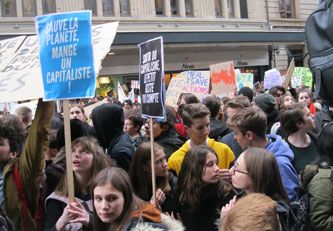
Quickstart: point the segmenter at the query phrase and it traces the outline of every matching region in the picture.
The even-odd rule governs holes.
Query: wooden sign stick
[[[157,206],[156,201],[156,185],[155,168],[155,163],[154,146],[154,142],[153,125],[153,120],[154,119],[150,118],[150,135],[151,153],[151,167],[152,183],[153,199],[155,206]]]
[[[69,110],[69,101],[67,100],[63,100],[64,114],[64,121],[65,135],[65,139],[66,159],[66,169],[67,173],[68,189],[68,197],[69,203],[73,203],[74,201],[74,186],[73,171],[72,158],[71,139],[70,121]]]

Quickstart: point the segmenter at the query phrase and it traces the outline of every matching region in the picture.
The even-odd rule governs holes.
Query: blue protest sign
[[[163,37],[159,37],[154,39],[147,41],[138,45],[140,54],[140,70],[139,74],[140,90],[141,101],[142,105],[141,108],[143,117],[149,117],[157,119],[164,122],[166,117],[165,112],[165,95],[164,68]]]
[[[43,78],[44,92],[44,100],[67,99],[93,97],[95,93],[95,83],[96,85],[91,35],[91,11],[74,12],[59,14],[54,14],[39,16],[35,18],[35,22],[39,40],[40,61]]]

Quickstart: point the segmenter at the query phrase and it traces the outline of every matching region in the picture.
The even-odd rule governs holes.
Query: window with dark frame
[[[43,14],[56,13],[56,0],[43,0],[42,4],[43,8]]]
[[[222,0],[214,0],[215,14],[216,17],[223,17],[222,8]]]
[[[170,0],[171,8],[171,15],[174,16],[179,16],[179,0]]]
[[[164,9],[163,4],[164,6],[164,0],[155,0],[155,11],[157,16],[163,16],[164,14]]]
[[[279,0],[279,10],[281,18],[294,18],[296,17],[295,8],[295,0]]]
[[[193,1],[191,0],[185,0],[185,5],[186,17],[190,17],[193,16]]]
[[[16,5],[16,1],[14,0],[1,0],[1,9],[2,17],[15,17],[17,16]]]
[[[84,6],[86,10],[91,10],[92,12],[92,16],[97,16],[96,4],[96,0],[84,0]]]
[[[33,17],[37,15],[36,2],[36,0],[22,0],[23,16],[26,17]]]
[[[102,6],[103,12],[103,16],[110,17],[114,16],[114,11],[113,0],[102,0]]]
[[[119,0],[120,2],[120,16],[129,16],[131,15],[130,10],[130,0]]]

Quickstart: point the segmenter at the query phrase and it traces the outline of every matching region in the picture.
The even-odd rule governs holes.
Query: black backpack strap
[[[315,86],[315,91],[313,97],[313,99],[317,99],[318,98],[321,86],[321,71],[320,69],[316,69],[314,73],[316,78],[315,82],[316,88]]]

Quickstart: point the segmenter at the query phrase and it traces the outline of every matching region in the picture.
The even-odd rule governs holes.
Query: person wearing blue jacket
[[[275,156],[278,163],[282,181],[284,187],[288,195],[290,202],[298,200],[298,179],[296,171],[291,162],[294,158],[294,154],[285,141],[278,135],[266,135],[267,120],[266,115],[260,108],[250,107],[244,109],[232,117],[228,119],[227,124],[233,130],[235,134],[235,138],[239,144],[242,149],[246,149],[249,147],[253,147],[264,148],[272,152]]]

